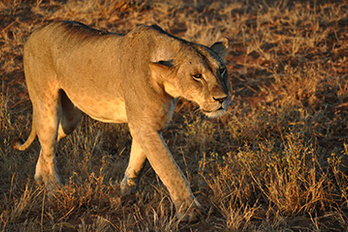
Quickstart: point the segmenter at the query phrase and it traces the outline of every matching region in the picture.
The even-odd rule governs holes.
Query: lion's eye
[[[202,74],[196,74],[192,75],[193,78],[197,80],[202,79]]]

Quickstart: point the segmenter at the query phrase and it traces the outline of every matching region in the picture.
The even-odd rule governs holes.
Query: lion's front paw
[[[135,178],[129,178],[126,176],[125,176],[122,181],[120,185],[121,195],[122,196],[134,195],[137,191],[137,179]]]
[[[197,200],[195,200],[189,207],[185,209],[183,204],[179,209],[177,214],[177,218],[181,221],[186,222],[195,222],[201,220],[203,220],[205,216],[205,211],[203,207],[199,204]]]
[[[204,219],[205,215],[204,210],[200,208],[194,208],[187,211],[183,214],[179,212],[178,217],[179,220],[185,222],[196,222]]]

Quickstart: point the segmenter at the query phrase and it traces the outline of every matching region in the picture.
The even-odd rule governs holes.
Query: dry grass
[[[1,79],[0,112],[0,231],[344,231],[348,229],[348,61],[348,8],[345,1],[236,1],[159,1],[154,0],[142,1],[104,0],[81,1],[65,0],[43,0],[31,1],[18,0],[0,2],[0,75]],[[208,120],[198,112],[192,113],[194,106],[183,100],[179,102],[173,121],[163,135],[179,165],[186,174],[196,195],[208,212],[205,220],[190,225],[176,220],[175,210],[167,192],[150,167],[146,165],[139,192],[134,202],[120,200],[119,184],[128,160],[131,139],[126,125],[103,124],[86,117],[76,131],[60,143],[58,151],[58,166],[66,188],[55,197],[48,199],[43,188],[34,183],[33,176],[40,145],[36,141],[25,153],[11,149],[10,141],[16,136],[27,137],[30,128],[31,108],[24,81],[22,61],[22,49],[28,35],[43,23],[55,20],[77,20],[92,26],[117,32],[126,32],[138,24],[158,24],[166,30],[180,37],[209,45],[222,36],[230,38],[232,47],[227,63],[233,88],[234,100],[227,115],[220,119]]]

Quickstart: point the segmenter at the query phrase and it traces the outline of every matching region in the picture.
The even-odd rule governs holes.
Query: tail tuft
[[[21,139],[17,137],[13,139],[12,144],[13,148],[18,150],[23,151],[25,150],[29,147],[36,137],[36,129],[34,124],[33,122],[31,132],[27,140],[23,143]]]
[[[14,149],[21,150],[22,150],[21,147],[23,145],[23,141],[18,137],[15,137],[12,141],[12,145]]]

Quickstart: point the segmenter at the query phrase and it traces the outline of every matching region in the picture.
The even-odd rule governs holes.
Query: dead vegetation
[[[348,146],[347,141],[348,127],[348,8],[345,1],[208,1],[151,1],[95,0],[90,1],[56,0],[17,1],[0,2],[0,75],[1,79],[0,112],[0,230],[5,231],[344,231],[348,229]],[[210,120],[193,111],[194,106],[182,99],[179,103],[174,118],[164,134],[170,148],[180,166],[187,176],[198,199],[207,210],[206,219],[194,224],[185,224],[175,218],[175,210],[168,193],[149,166],[145,167],[140,189],[134,202],[120,199],[119,184],[128,160],[131,139],[126,125],[103,124],[86,117],[75,132],[60,143],[57,156],[60,173],[66,185],[64,191],[59,192],[56,197],[48,199],[43,188],[34,184],[33,175],[40,145],[36,141],[25,153],[11,149],[11,140],[16,136],[27,137],[30,128],[31,108],[24,81],[22,61],[22,49],[28,35],[36,28],[47,22],[56,20],[76,20],[95,27],[125,33],[138,24],[158,24],[169,32],[186,39],[209,45],[222,36],[229,37],[232,47],[227,62],[234,100],[227,115],[218,120]]]

